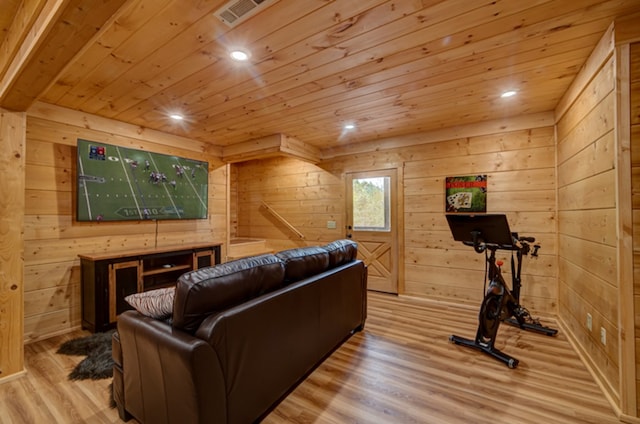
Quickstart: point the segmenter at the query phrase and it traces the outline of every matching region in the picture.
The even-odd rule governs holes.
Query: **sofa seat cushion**
[[[271,254],[266,254],[232,261],[211,267],[203,268],[183,274],[177,281],[173,310],[172,326],[193,334],[208,315],[221,311],[276,289],[282,286],[284,277],[284,265],[279,258]]]
[[[333,268],[352,261],[356,259],[357,255],[357,243],[348,239],[343,239],[334,241],[322,247],[329,253],[329,267]]]
[[[285,283],[288,284],[320,273],[328,269],[329,263],[329,253],[324,249],[320,247],[304,247],[286,250],[276,253],[276,256],[284,263],[285,271]]]

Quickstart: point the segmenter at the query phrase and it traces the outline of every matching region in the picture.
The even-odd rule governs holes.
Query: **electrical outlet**
[[[592,331],[592,315],[589,313],[587,313],[586,320],[586,325],[589,331]]]
[[[603,345],[606,345],[606,329],[603,327],[601,327],[600,332],[600,340]]]

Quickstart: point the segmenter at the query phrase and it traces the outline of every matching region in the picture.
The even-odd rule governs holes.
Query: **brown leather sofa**
[[[114,370],[113,393],[120,417],[125,421],[133,417],[141,423],[250,423],[259,421],[320,363],[365,323],[367,270],[362,261],[356,259],[357,245],[350,240],[340,240],[321,247],[309,247],[243,259],[183,274],[176,285],[172,317],[168,320],[154,319],[134,311],[127,311],[119,316],[113,343]]]

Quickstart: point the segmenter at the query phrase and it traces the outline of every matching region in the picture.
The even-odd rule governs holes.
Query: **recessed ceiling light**
[[[355,125],[353,124],[345,124],[344,127],[344,129],[349,130],[355,129]]]
[[[182,115],[178,114],[172,114],[170,115],[169,115],[171,119],[178,121],[180,121],[184,119],[184,117]]]
[[[502,93],[501,96],[502,98],[506,98],[514,96],[518,93],[517,92],[513,90],[512,90]]]
[[[235,50],[230,52],[230,56],[233,60],[238,61],[246,61],[249,59],[249,55],[247,52],[240,50]]]

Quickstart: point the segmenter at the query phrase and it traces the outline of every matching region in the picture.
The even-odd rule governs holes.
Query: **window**
[[[367,231],[390,231],[390,177],[376,177],[372,178],[353,178],[352,194],[353,198],[353,224],[354,230]]]

